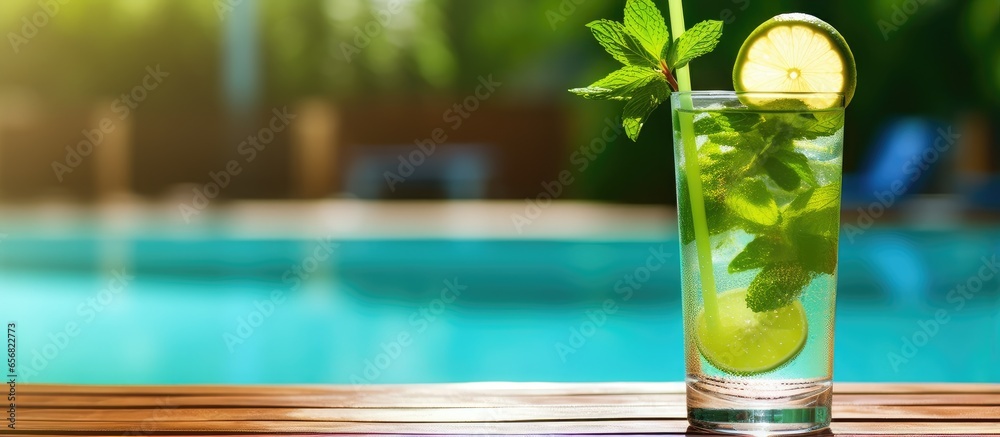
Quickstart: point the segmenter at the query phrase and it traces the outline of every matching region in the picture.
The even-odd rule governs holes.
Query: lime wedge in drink
[[[845,40],[835,28],[820,19],[807,14],[793,13],[777,16],[765,22],[754,31],[742,46],[734,68],[734,87],[737,92],[773,93],[841,93],[846,107],[855,93],[857,75],[854,57]],[[811,109],[825,109],[840,104],[840,99],[836,96],[812,97],[801,100]],[[767,106],[776,102],[761,95],[743,102],[756,107]]]
[[[714,366],[726,372],[739,375],[751,375],[774,370],[792,359],[802,350],[807,338],[807,322],[803,307],[798,300],[776,310],[756,313],[746,306],[746,289],[734,289],[718,295],[718,326],[712,329],[708,326],[703,310],[696,318],[698,346],[703,356]]]

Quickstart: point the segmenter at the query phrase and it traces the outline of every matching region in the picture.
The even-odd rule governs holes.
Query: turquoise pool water
[[[0,245],[0,322],[16,321],[21,381],[91,383],[404,383],[494,380],[525,381],[662,381],[683,379],[677,240],[667,238],[644,241],[376,240],[368,241],[189,239],[158,238],[155,234],[115,241],[69,234],[54,238],[8,236]],[[1000,381],[1000,279],[981,280],[981,290],[962,296],[954,287],[969,283],[1000,251],[1000,229],[984,228],[954,232],[883,228],[870,230],[852,242],[842,241],[835,347],[835,379],[845,381]],[[641,272],[649,260],[667,259],[662,268]]]

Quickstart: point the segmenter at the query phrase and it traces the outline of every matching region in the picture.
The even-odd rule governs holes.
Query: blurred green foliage
[[[228,8],[256,5],[265,101],[288,102],[311,95],[342,99],[464,95],[480,75],[492,74],[506,85],[500,99],[510,104],[557,105],[568,115],[569,125],[551,127],[570,130],[573,143],[553,145],[570,153],[599,135],[605,118],[616,117],[620,104],[578,101],[565,90],[589,83],[615,67],[583,26],[596,18],[620,19],[624,0],[46,0],[8,0],[0,10],[0,25],[8,45],[0,48],[0,92],[24,88],[50,101],[65,105],[118,95],[141,78],[146,65],[162,64],[182,86],[157,98],[158,104],[213,107],[221,98],[221,61]],[[921,115],[949,121],[964,111],[978,111],[996,119],[1000,100],[1000,1],[994,0],[702,0],[686,2],[687,23],[717,18],[727,22],[719,49],[692,64],[695,89],[732,89],[731,66],[745,37],[760,23],[777,14],[794,11],[815,14],[839,28],[853,49],[859,69],[859,92],[848,112],[847,169],[856,169],[881,122],[894,115]],[[662,108],[651,118],[638,144],[619,138],[572,188],[576,197],[629,202],[669,202],[673,195],[671,133],[667,108]],[[43,4],[60,6],[26,43],[17,43],[34,17],[45,13]]]
[[[61,104],[88,103],[97,98],[119,95],[143,78],[145,66],[160,63],[170,72],[184,71],[186,95],[163,96],[165,100],[184,101],[191,96],[214,96],[218,77],[218,53],[214,48],[219,42],[218,18],[203,0],[110,0],[88,1],[50,0],[36,1],[18,0],[4,3],[0,11],[0,27],[3,31],[5,44],[0,47],[0,92],[14,88],[28,89],[38,97]]]
[[[303,0],[299,1],[264,1],[262,6],[265,50],[268,60],[264,67],[269,78],[268,91],[275,99],[313,95],[367,95],[387,93],[396,94],[435,88],[446,88],[452,84],[456,71],[456,59],[444,27],[445,17],[441,2],[418,0]]]

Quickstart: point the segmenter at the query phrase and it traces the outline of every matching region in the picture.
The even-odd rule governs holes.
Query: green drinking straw
[[[693,123],[691,119],[678,116],[686,163],[685,170],[690,197],[702,290],[702,294],[706,320],[710,332],[718,332],[719,314],[711,251],[710,240],[704,203],[699,161],[698,162]],[[669,12],[674,42],[678,40],[686,29],[684,21],[682,0],[669,0]],[[678,91],[691,92],[690,72],[688,66],[676,70]],[[680,97],[682,109],[694,109],[690,95],[684,95]]]

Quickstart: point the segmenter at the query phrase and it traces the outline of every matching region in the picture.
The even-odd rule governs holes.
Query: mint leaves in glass
[[[836,268],[841,181],[839,165],[826,164],[818,168],[829,173],[818,177],[807,153],[817,154],[821,147],[814,145],[816,140],[831,138],[843,128],[843,109],[818,112],[799,107],[779,112],[741,111],[723,108],[704,112],[705,116],[693,121],[695,134],[704,138],[698,149],[706,215],[710,234],[714,236],[738,230],[754,237],[728,265],[728,273],[758,271],[748,288],[747,303],[754,311],[773,310],[782,307],[798,296],[813,277],[820,274],[833,274]],[[694,241],[695,233],[689,215],[680,215],[680,229],[683,245]],[[688,199],[687,177],[679,177],[679,198]]]

